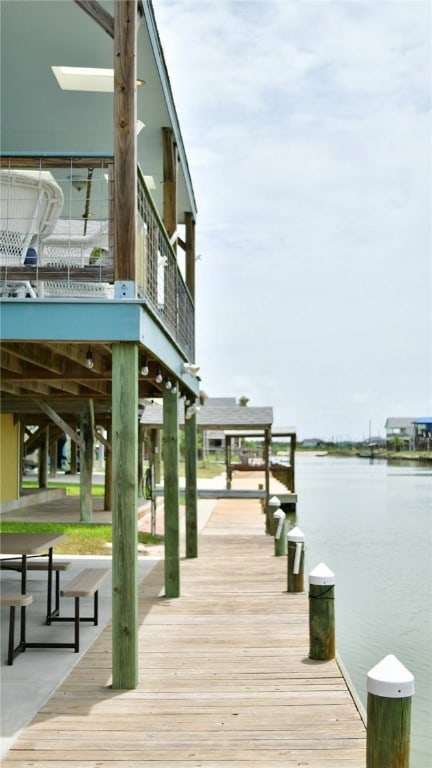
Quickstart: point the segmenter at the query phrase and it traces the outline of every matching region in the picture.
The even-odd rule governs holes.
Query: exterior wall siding
[[[0,416],[0,465],[1,469],[0,480],[0,501],[5,502],[17,499],[19,495],[19,426],[15,423],[12,415],[7,414]]]

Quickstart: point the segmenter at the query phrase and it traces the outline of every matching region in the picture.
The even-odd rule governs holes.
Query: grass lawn
[[[80,487],[79,483],[69,483],[66,481],[60,480],[58,481],[48,481],[48,488],[66,488],[66,496],[80,496]],[[92,487],[92,496],[99,497],[104,497],[104,485],[94,484]],[[22,483],[22,487],[26,489],[39,487],[37,480],[24,480]]]
[[[46,533],[65,533],[66,539],[55,546],[55,555],[111,555],[112,530],[111,525],[101,524],[71,523],[47,523],[5,521],[0,523],[0,532],[5,533]],[[147,546],[159,544],[163,541],[163,537],[157,536],[142,532],[138,532],[138,542]]]
[[[111,555],[112,530],[111,525],[103,524],[69,523],[46,523],[5,521],[0,523],[0,532],[47,532],[64,533],[66,537],[64,541],[56,545],[55,551],[56,555]],[[199,461],[197,469],[198,478],[213,478],[224,472],[224,465],[213,461]],[[80,492],[79,482],[69,482],[67,476],[48,480],[48,488],[65,488],[67,496],[79,496]],[[150,547],[164,542],[162,536],[153,536],[148,533],[138,532],[138,542]],[[104,494],[104,484],[93,484],[92,489],[92,496],[101,498]],[[23,488],[38,488],[37,479],[28,478],[22,482]],[[184,463],[179,464],[179,476],[184,477],[185,472]],[[184,499],[180,497],[180,504],[184,503]]]

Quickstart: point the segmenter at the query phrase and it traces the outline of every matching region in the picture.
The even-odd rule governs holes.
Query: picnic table
[[[25,596],[27,588],[27,557],[39,555],[46,555],[48,559],[47,603],[47,624],[52,617],[52,586],[53,564],[53,546],[65,538],[64,534],[44,533],[0,533],[0,556],[3,561],[8,556],[21,557],[22,566],[21,571],[21,594]],[[14,655],[30,647],[61,647],[61,644],[49,643],[31,643],[26,640],[26,604],[21,604],[21,618],[20,641],[14,652]]]

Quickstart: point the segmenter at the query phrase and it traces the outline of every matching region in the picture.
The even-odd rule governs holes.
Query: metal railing
[[[194,360],[194,305],[180,270],[175,253],[146,186],[142,173],[138,168],[138,218],[137,241],[137,284],[139,296],[144,297],[153,310],[177,341],[179,345],[186,353],[189,360]]]
[[[109,156],[16,156],[0,156],[0,297],[9,299],[26,297],[48,299],[53,297],[115,299],[114,204],[113,158]],[[194,306],[164,226],[145,183],[142,173],[138,167],[136,255],[136,296],[143,300],[190,360],[194,360]]]

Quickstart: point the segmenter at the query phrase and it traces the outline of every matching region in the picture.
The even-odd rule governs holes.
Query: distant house
[[[404,450],[414,450],[415,446],[415,430],[414,423],[417,417],[388,417],[385,423],[386,437],[386,445],[388,449],[394,449],[396,443],[400,445],[398,446]]]
[[[216,429],[205,429],[202,434],[203,446],[203,455],[216,454],[224,454],[225,448],[225,437],[224,430]],[[237,406],[235,397],[215,397],[206,399],[205,407],[210,409],[217,408],[230,409]],[[241,443],[241,438],[233,439],[233,450],[239,450]],[[222,411],[216,411],[216,414],[222,414]]]
[[[324,446],[327,444],[322,439],[316,438],[308,438],[310,439],[305,439],[300,442],[299,445],[303,448],[307,449],[310,448],[319,448]]]
[[[415,450],[422,451],[428,451],[432,450],[432,417],[419,417],[414,420],[414,430],[415,434],[414,443]]]

